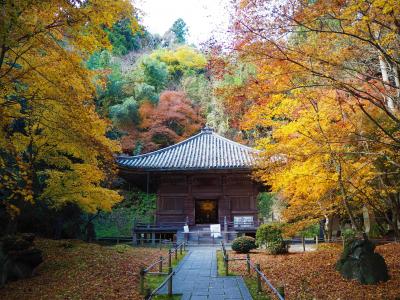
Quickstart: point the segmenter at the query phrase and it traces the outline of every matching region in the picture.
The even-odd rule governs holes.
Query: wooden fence
[[[167,284],[168,295],[172,297],[172,283],[175,272],[172,268],[172,257],[173,255],[176,261],[178,258],[178,251],[181,256],[185,250],[186,252],[186,242],[183,242],[168,250],[168,256],[166,257],[160,256],[160,258],[151,264],[146,268],[142,267],[139,273],[140,283],[140,294],[144,295],[144,299],[152,299],[165,284]],[[145,291],[145,280],[146,276],[150,276],[153,275],[167,275],[163,282],[156,288],[152,291]],[[168,268],[168,272],[163,272],[163,265],[165,260],[167,260]],[[158,266],[158,271],[150,271],[153,269]]]
[[[250,259],[250,255],[248,254],[247,253],[246,258],[229,258],[229,255],[227,254],[224,242],[221,242],[225,271],[225,275],[228,276],[229,274],[229,261],[245,261],[247,266],[247,272],[250,276],[252,268],[256,273],[257,275],[257,288],[258,292],[262,292],[262,280],[268,285],[271,290],[278,298],[278,299],[283,300],[285,299],[284,292],[284,287],[276,288],[274,287],[270,281],[262,271],[261,272],[260,264],[254,264]]]

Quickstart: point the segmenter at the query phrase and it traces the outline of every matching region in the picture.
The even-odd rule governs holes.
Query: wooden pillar
[[[247,271],[247,272],[250,276],[250,270],[251,272],[250,265],[250,256],[247,252],[246,257]]]
[[[132,232],[132,242],[133,246],[136,246],[137,244],[137,234],[133,229]]]
[[[284,286],[280,286],[282,287],[278,287],[277,289],[279,293],[282,297],[284,300],[285,298],[285,293]]]
[[[133,246],[136,246],[137,244],[137,233],[135,231],[136,224],[136,220],[134,218],[132,229],[132,242]]]
[[[192,191],[192,177],[193,176],[189,175],[186,177],[187,187],[188,187],[187,194],[188,200],[190,203],[190,210],[185,211],[186,215],[187,226],[188,225],[192,225],[196,222],[194,221],[195,217],[195,205],[193,196]]]
[[[221,178],[222,188],[221,207],[222,208],[221,211],[223,212],[224,222],[224,231],[228,231],[228,226],[227,226],[230,219],[231,218],[230,201],[229,197],[227,195],[227,176],[225,175],[224,174]]]
[[[261,276],[259,272],[257,272],[257,288],[258,292],[261,292],[262,290],[261,280]],[[261,265],[257,263],[256,265],[256,269],[259,271],[261,271],[260,266]]]
[[[225,276],[228,276],[229,274],[229,258],[228,254],[226,254],[225,259]]]
[[[225,214],[224,219],[224,231],[227,232],[228,230],[228,226],[227,217]]]
[[[143,267],[141,267],[139,275],[140,279],[140,285],[139,283],[140,289],[140,294],[144,295],[144,284],[145,276],[145,272]]]
[[[229,236],[228,229],[227,216],[224,216],[224,234],[223,232],[224,242],[227,243],[229,238],[228,234]]]
[[[173,285],[172,279],[173,281],[172,277],[174,276],[170,276],[170,279],[168,281],[168,296],[171,297],[172,295],[173,286],[172,283]],[[172,267],[169,267],[168,272],[169,276],[172,272]]]

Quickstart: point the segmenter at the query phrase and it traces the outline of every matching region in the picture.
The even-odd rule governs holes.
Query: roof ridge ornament
[[[213,128],[208,126],[209,125],[205,125],[201,130],[201,132],[208,133],[212,133],[214,132]]]

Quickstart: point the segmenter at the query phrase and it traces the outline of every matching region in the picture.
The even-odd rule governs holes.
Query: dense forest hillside
[[[195,47],[186,43],[187,26],[182,19],[178,19],[162,37],[153,35],[141,27],[134,33],[126,19],[117,22],[107,31],[109,39],[112,45],[112,50],[102,50],[94,53],[87,61],[87,67],[98,73],[97,93],[95,101],[98,112],[103,116],[111,119],[113,127],[108,134],[110,138],[120,140],[122,147],[122,151],[128,154],[138,154],[158,149],[175,143],[194,134],[207,123],[219,130],[227,130],[227,117],[222,109],[215,106],[216,100],[213,94],[214,82],[209,62],[209,56]]]

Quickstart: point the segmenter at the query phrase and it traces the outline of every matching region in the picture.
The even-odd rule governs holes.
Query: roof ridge
[[[121,155],[116,158],[119,165],[129,167],[136,168],[165,170],[180,169],[199,169],[244,168],[249,169],[254,163],[255,157],[260,151],[231,140],[209,130],[203,130],[198,133],[176,144],[158,150],[143,154],[130,156]]]
[[[154,154],[156,154],[161,153],[174,148],[180,145],[184,144],[197,137],[203,134],[209,134],[206,132],[202,132],[202,131],[188,138],[173,145],[168,146],[164,148],[146,153],[137,155],[123,156],[122,156],[117,157],[123,159],[134,158],[138,158],[148,156]]]
[[[236,146],[238,146],[247,150],[254,151],[254,152],[258,152],[258,150],[254,148],[244,145],[229,139],[218,134],[214,132],[211,133],[216,136],[216,137],[221,139]]]
[[[210,134],[235,146],[254,152],[258,152],[258,150],[239,143],[231,140],[220,135],[214,132],[200,131],[200,132],[182,141],[164,148],[143,154],[127,156],[118,156],[117,160],[118,159],[140,158],[148,156],[155,154],[163,153],[164,152],[177,147],[186,143],[202,135],[206,135]]]

